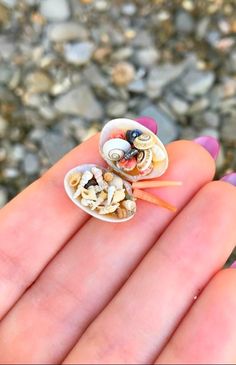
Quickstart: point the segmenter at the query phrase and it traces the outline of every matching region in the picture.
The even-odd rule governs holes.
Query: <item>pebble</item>
[[[180,77],[180,76],[184,70],[184,64],[174,65],[170,64],[166,64],[164,65],[158,66],[150,70],[147,81],[147,90],[148,96],[153,97],[159,96],[161,93],[163,88],[171,82]]]
[[[217,129],[209,128],[205,128],[201,130],[199,134],[199,136],[210,136],[214,138],[219,139],[219,131]]]
[[[119,101],[110,101],[107,106],[107,108],[106,110],[108,115],[113,118],[114,117],[123,117],[125,114],[127,110],[127,104],[125,102]]]
[[[81,66],[87,64],[91,58],[95,48],[94,44],[91,42],[81,42],[79,43],[65,44],[64,49],[64,51],[65,59],[69,62],[73,64]]]
[[[39,9],[41,13],[47,20],[52,21],[60,21],[67,20],[70,16],[70,12],[69,1],[65,0],[57,0],[55,3],[55,0],[41,0],[39,5]]]
[[[158,136],[161,140],[164,143],[168,143],[178,138],[179,131],[176,124],[175,120],[171,119],[167,114],[157,107],[153,105],[151,105],[142,110],[141,109],[140,115],[152,117],[157,122],[158,126]]]
[[[136,52],[136,61],[138,65],[148,68],[152,67],[153,65],[157,63],[157,62],[160,57],[160,55],[157,49],[155,48],[145,48]]]
[[[131,92],[138,94],[144,93],[146,89],[146,82],[142,79],[137,79],[139,80],[135,80],[128,85],[128,90]]]
[[[5,135],[7,130],[8,124],[7,120],[5,120],[1,115],[0,118],[0,138],[3,138]]]
[[[97,100],[91,89],[88,85],[83,84],[63,95],[59,97],[56,101],[54,105],[57,110],[62,113],[72,115],[79,116],[83,117],[88,120],[92,120],[101,119],[103,115],[103,110],[101,104]]]
[[[214,112],[208,111],[204,113],[203,116],[204,121],[207,126],[213,128],[218,128],[220,124],[220,118],[218,114]]]
[[[39,159],[37,155],[32,153],[27,153],[24,158],[23,163],[23,168],[24,172],[28,175],[33,175],[37,173],[39,171],[40,165]]]
[[[133,3],[128,3],[130,2],[126,3],[122,6],[121,10],[122,14],[129,16],[131,16],[135,15],[135,14],[137,10],[137,8],[135,4]]]
[[[213,83],[215,79],[214,73],[210,71],[206,72],[195,70],[190,70],[182,79],[182,84],[185,88],[186,92],[192,95],[203,95],[207,93],[213,84]]]
[[[189,105],[185,100],[181,99],[180,98],[173,95],[169,95],[167,98],[167,101],[173,110],[177,115],[184,115],[188,112],[189,106]]]
[[[225,117],[222,122],[221,136],[223,140],[227,141],[228,142],[235,142],[236,130],[235,116],[233,117]]]
[[[0,187],[0,208],[2,208],[6,204],[8,200],[8,196],[7,189],[5,187],[1,186]]]
[[[50,40],[54,42],[65,42],[77,40],[77,39],[84,40],[88,39],[88,32],[85,27],[75,22],[62,22],[64,23],[50,24],[47,30],[47,35]]]
[[[135,70],[133,65],[127,62],[119,62],[113,67],[112,74],[112,80],[115,85],[120,86],[125,86],[129,84],[134,79],[135,75]]]
[[[50,92],[51,89],[53,85],[53,82],[51,78],[45,73],[40,71],[36,71],[36,72],[31,73],[26,76],[25,84],[28,92],[31,94],[35,94],[39,93]]]
[[[17,3],[17,0],[1,0],[1,3],[9,8],[14,8]]]
[[[175,22],[176,30],[181,33],[187,33],[185,34],[191,33],[194,29],[195,26],[193,18],[189,13],[182,11],[178,11],[176,17]]]
[[[54,132],[47,132],[44,136],[43,140],[42,141],[42,146],[45,153],[50,163],[53,164],[55,163],[74,147],[75,147],[75,144],[68,138],[58,133]]]

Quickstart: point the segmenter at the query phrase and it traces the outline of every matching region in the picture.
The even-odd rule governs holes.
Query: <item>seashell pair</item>
[[[65,191],[73,202],[87,213],[101,220],[109,222],[123,222],[129,220],[135,215],[136,209],[136,205],[135,201],[137,198],[145,200],[174,211],[175,207],[150,194],[138,189],[139,186],[144,188],[152,186],[175,186],[181,184],[177,182],[150,181],[150,183],[141,180],[153,179],[163,175],[168,166],[168,157],[167,152],[164,146],[157,136],[144,126],[135,121],[125,118],[113,119],[105,125],[101,132],[99,144],[99,149],[102,156],[110,168],[108,169],[91,164],[80,165],[69,171],[66,175],[64,181]],[[93,200],[89,200],[87,196],[94,197],[94,191],[97,193],[96,197],[101,197],[97,204],[102,204],[107,203],[103,206],[96,206]],[[112,202],[113,205],[108,205]],[[76,183],[77,187],[75,192]]]

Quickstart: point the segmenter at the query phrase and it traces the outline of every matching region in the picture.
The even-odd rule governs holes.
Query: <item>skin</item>
[[[236,188],[226,182],[212,182],[215,171],[215,163],[209,153],[198,144],[188,141],[178,141],[167,146],[170,162],[168,170],[161,180],[183,180],[183,186],[148,190],[178,207],[176,214],[139,200],[137,213],[131,221],[120,224],[102,222],[87,215],[72,203],[64,192],[63,179],[67,171],[77,165],[91,162],[104,165],[97,148],[99,135],[97,135],[73,150],[45,174],[0,211],[0,363],[102,363],[236,363],[236,338],[234,313],[236,308],[235,286],[236,282],[236,271],[221,269],[235,245]]]

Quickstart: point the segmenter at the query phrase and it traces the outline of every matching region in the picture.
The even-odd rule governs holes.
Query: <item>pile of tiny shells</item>
[[[164,151],[158,146],[152,134],[145,133],[138,129],[131,129],[127,130],[114,130],[109,139],[104,144],[102,150],[105,159],[110,161],[115,164],[118,169],[125,172],[136,175],[145,176],[149,175],[158,163],[166,158]]]
[[[82,206],[87,207],[101,215],[109,215],[121,219],[132,216],[136,211],[136,202],[132,195],[132,189],[129,184],[120,177],[112,172],[103,170],[97,167],[91,167],[82,173],[80,172],[74,172],[69,177],[69,185],[73,191],[73,198],[78,199]]]

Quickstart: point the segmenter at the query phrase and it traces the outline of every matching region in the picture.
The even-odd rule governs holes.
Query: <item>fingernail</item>
[[[234,261],[230,266],[230,268],[235,268],[236,270],[236,261]]]
[[[157,134],[158,127],[156,122],[153,118],[145,116],[141,117],[138,118],[134,120],[136,120],[136,121],[152,131],[155,134]]]
[[[223,181],[227,182],[235,186],[236,186],[236,173],[234,172],[232,173],[230,173],[222,177],[220,180]]]
[[[193,141],[199,144],[207,150],[213,158],[215,161],[217,157],[219,152],[220,146],[218,141],[214,137],[208,136],[201,136],[197,138]]]

